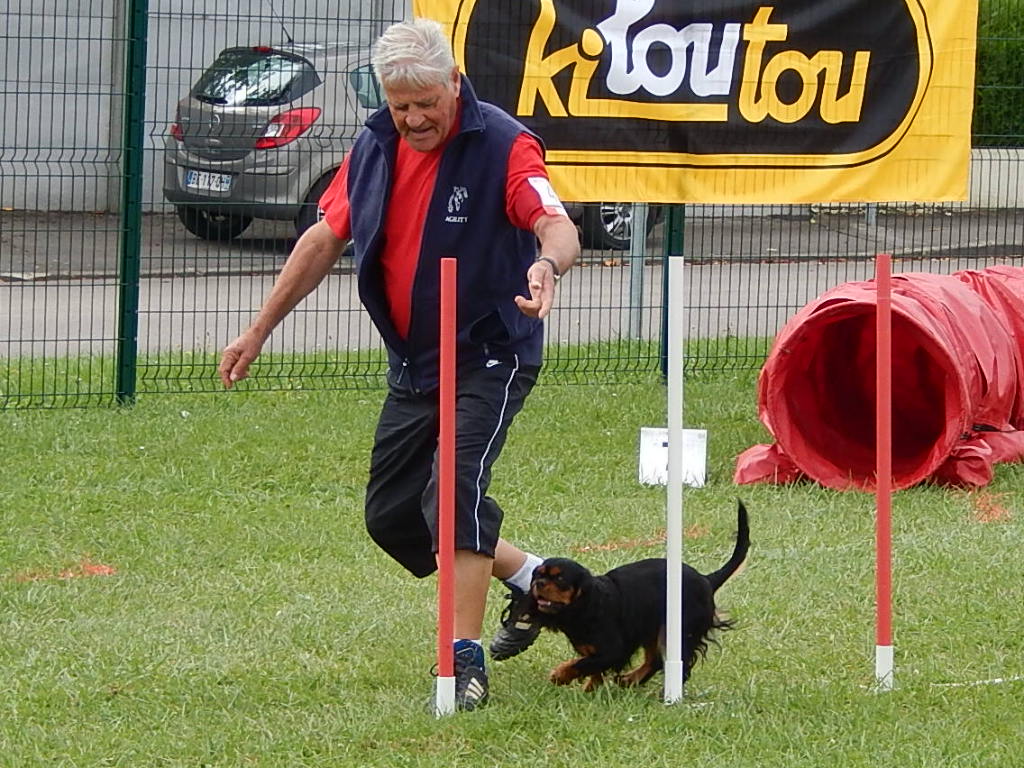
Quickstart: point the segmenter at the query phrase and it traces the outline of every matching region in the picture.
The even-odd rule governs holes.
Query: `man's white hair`
[[[372,54],[372,64],[378,80],[383,87],[398,86],[417,88],[426,88],[449,82],[455,63],[450,44],[441,25],[435,21],[421,18],[394,24],[386,29],[373,45]]]

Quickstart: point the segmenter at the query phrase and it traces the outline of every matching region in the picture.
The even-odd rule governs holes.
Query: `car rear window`
[[[290,103],[321,83],[320,78],[310,63],[303,58],[268,49],[234,48],[223,51],[197,82],[191,94],[194,98],[207,103],[228,106],[274,106]]]
[[[356,68],[349,73],[350,84],[361,106],[371,109],[377,109],[384,105],[384,99],[380,91],[379,85],[373,73],[370,65],[366,64]]]

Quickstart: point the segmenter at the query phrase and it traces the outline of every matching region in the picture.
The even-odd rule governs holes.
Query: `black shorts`
[[[376,428],[365,507],[366,530],[380,547],[416,576],[424,577],[436,571],[437,533],[437,499],[438,392],[420,395],[389,376],[389,387]],[[510,425],[538,378],[538,366],[520,366],[514,357],[509,360],[491,359],[481,366],[459,367],[456,389],[455,548],[494,556],[503,516],[500,506],[487,495],[493,464],[503,448]]]

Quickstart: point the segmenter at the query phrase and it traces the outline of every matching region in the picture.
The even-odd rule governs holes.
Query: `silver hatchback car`
[[[319,198],[328,186],[365,119],[384,102],[370,65],[368,47],[341,44],[289,43],[276,46],[233,47],[224,50],[179,103],[166,143],[163,190],[187,230],[205,240],[228,241],[243,233],[255,219],[293,220],[297,236],[317,220]],[[566,208],[581,230],[582,244],[590,249],[629,249],[632,226],[632,203],[566,203]],[[661,217],[661,206],[653,206],[647,220],[649,234]]]
[[[293,220],[298,236],[317,220],[317,202],[335,174],[363,122],[382,102],[365,46],[291,43],[277,46],[231,47],[222,52],[177,106],[175,120],[166,141],[163,191],[186,228],[201,239],[224,241],[237,237],[256,219]]]

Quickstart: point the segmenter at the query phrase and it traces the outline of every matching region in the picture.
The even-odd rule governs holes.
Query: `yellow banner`
[[[582,201],[622,200],[673,203],[778,203],[964,200],[967,192],[974,71],[977,0],[792,0],[774,5],[738,0],[677,2],[673,0],[414,0],[414,13],[441,21],[449,32],[459,67],[470,77],[480,98],[502,107],[544,138],[551,181],[564,199]]]

